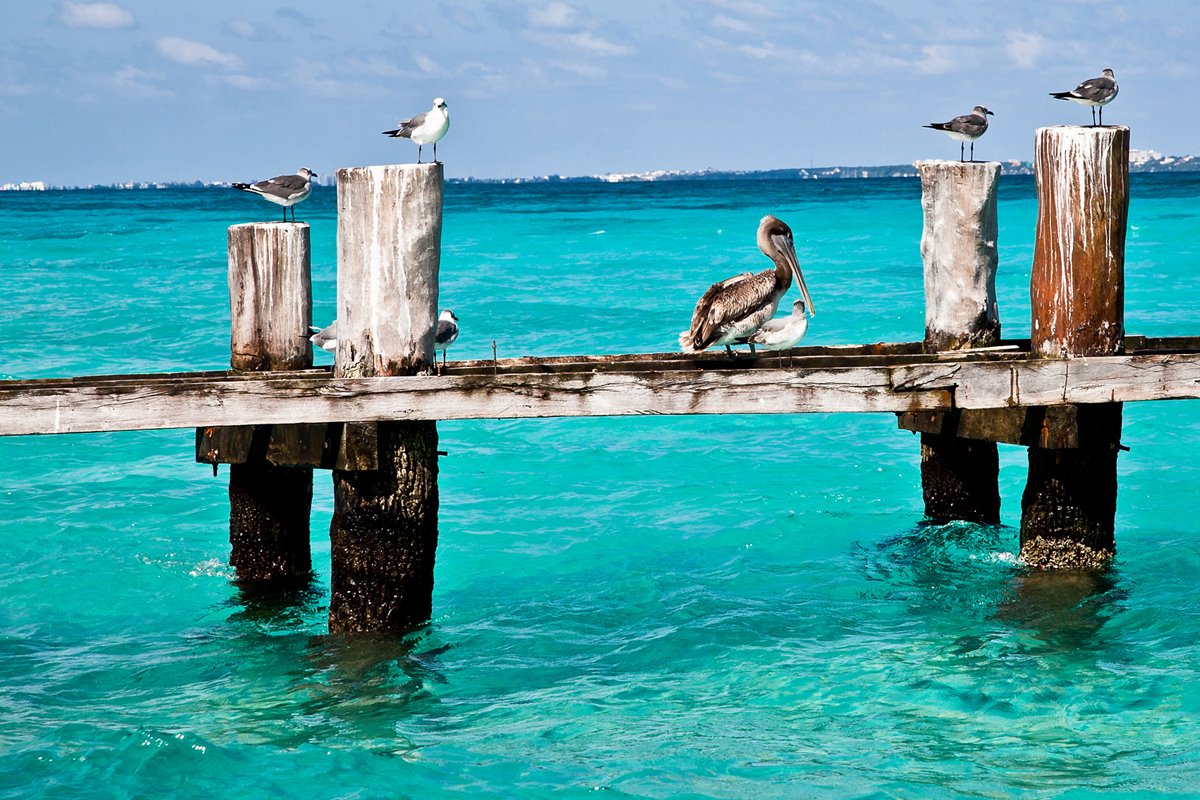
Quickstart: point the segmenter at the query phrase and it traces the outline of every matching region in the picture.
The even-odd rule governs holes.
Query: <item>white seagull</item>
[[[987,131],[988,125],[987,115],[995,115],[984,106],[974,106],[972,113],[958,116],[947,122],[941,123],[931,123],[922,127],[941,131],[947,134],[951,139],[960,141],[960,162],[964,160],[963,151],[966,141],[971,143],[970,161],[974,163],[973,152],[973,145],[975,140],[979,138]]]
[[[314,346],[330,352],[336,352],[338,344],[337,321],[336,318],[331,324],[322,329],[315,326],[310,326],[310,331],[312,335],[308,337]]]
[[[305,167],[301,167],[295,174],[279,176],[251,184],[243,183],[231,183],[232,188],[260,195],[270,202],[284,207],[284,222],[287,222],[287,209],[308,198],[311,192],[311,179],[318,174]],[[295,222],[294,207],[292,213],[292,221]]]
[[[1100,117],[1099,124],[1103,125],[1102,117],[1103,106],[1114,100],[1119,91],[1113,70],[1105,67],[1101,76],[1087,80],[1081,83],[1074,89],[1068,92],[1052,92],[1049,96],[1060,99],[1091,107],[1094,128],[1097,124],[1096,115],[1098,107]]]
[[[776,351],[789,350],[797,345],[806,334],[809,322],[804,299],[798,299],[793,302],[791,316],[776,318],[767,321],[755,332],[744,340],[748,344],[756,344],[766,350]]]
[[[438,163],[436,153],[436,144],[447,132],[450,124],[447,104],[443,98],[438,97],[434,99],[432,108],[407,120],[401,121],[396,129],[383,132],[384,135],[396,138],[407,138],[418,144],[418,163],[421,163],[421,152],[423,144],[434,144],[434,163]]]
[[[436,351],[441,351],[443,358],[443,368],[446,363],[446,349],[455,342],[459,334],[458,319],[450,309],[445,309],[440,314],[435,333],[435,362],[436,360]]]

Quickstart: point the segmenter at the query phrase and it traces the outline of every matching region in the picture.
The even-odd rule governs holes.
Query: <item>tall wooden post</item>
[[[310,230],[305,223],[257,223],[231,226],[228,233],[228,278],[232,315],[231,365],[235,370],[254,371],[305,369],[312,366],[312,347],[304,335],[311,321]],[[309,517],[312,497],[312,467],[277,467],[266,459],[267,436],[257,435],[246,462],[231,464],[229,492],[231,561],[241,581],[298,580],[311,574]]]
[[[340,169],[337,174],[338,228],[338,346],[334,372],[341,377],[415,375],[431,370],[437,310],[443,187],[441,164],[412,164]],[[377,424],[378,453],[371,470],[334,469],[335,510],[331,526],[332,588],[329,628],[334,631],[401,631],[420,625],[431,617],[434,561],[437,541],[437,430],[434,421],[384,421]]]
[[[941,160],[917,163],[922,182],[923,232],[921,242],[926,306],[925,350],[933,352],[998,345],[1000,334],[995,287],[997,264],[997,186],[1001,164],[994,162],[967,163]],[[921,433],[921,470],[926,519],[938,523],[960,520],[995,524],[999,522],[998,455],[996,443],[960,438],[948,433]]]
[[[1086,127],[1065,126],[1037,129],[1035,150],[1038,214],[1031,282],[1031,349],[1042,356],[1065,358],[1122,353],[1124,348],[1124,253],[1128,206],[1129,129],[1124,127]],[[1030,447],[1029,475],[1022,501],[1021,543],[1023,560],[1032,565],[1046,567],[1089,567],[1104,563],[1115,550],[1116,464],[1121,428],[1121,403],[1079,407],[1079,448],[1060,450]]]

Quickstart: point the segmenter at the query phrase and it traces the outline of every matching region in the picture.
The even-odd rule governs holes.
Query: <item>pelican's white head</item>
[[[455,316],[453,311],[449,309],[445,309],[440,313],[439,320],[446,321],[458,322],[458,318]]]
[[[433,100],[434,107],[443,111],[447,110],[447,105],[444,99],[440,97],[438,97]]]
[[[307,167],[301,167],[296,173],[306,179],[310,179],[319,175]]]

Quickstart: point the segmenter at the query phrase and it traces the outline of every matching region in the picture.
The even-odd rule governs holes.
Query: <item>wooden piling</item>
[[[340,377],[419,375],[432,369],[437,308],[443,186],[441,164],[410,164],[341,169],[337,174],[338,230],[338,310],[339,342],[334,371]],[[381,421],[375,424],[376,457],[368,469],[334,469],[335,510],[331,526],[332,591],[330,605],[331,631],[404,631],[430,619],[437,532],[437,429],[434,421]]]
[[[1038,213],[1031,281],[1031,351],[1046,357],[1067,358],[1118,354],[1124,351],[1124,252],[1128,206],[1129,129],[1124,127],[1085,127],[1065,126],[1037,129],[1035,149]],[[1022,501],[1021,556],[1032,567],[1097,567],[1109,559],[1115,550],[1116,464],[1121,429],[1121,402],[1079,407],[1079,448],[1070,449],[1029,448],[1029,476]]]
[[[923,161],[917,164],[921,177],[924,220],[921,248],[924,271],[926,320],[925,345],[927,353],[996,346],[1001,339],[995,288],[997,264],[997,187],[1001,164],[994,162]],[[952,434],[922,432],[921,437],[921,471],[926,520],[937,523],[959,520],[994,524],[999,522],[998,454],[996,442],[965,439]]]
[[[228,233],[228,277],[231,307],[231,367],[243,371],[303,370],[312,366],[312,348],[304,335],[311,321],[310,229],[305,223],[257,223],[231,226]],[[312,467],[278,467],[267,459],[268,431],[247,432],[253,443],[244,462],[231,464],[229,485],[231,561],[240,581],[285,581],[305,579],[311,574],[309,517],[312,497]]]

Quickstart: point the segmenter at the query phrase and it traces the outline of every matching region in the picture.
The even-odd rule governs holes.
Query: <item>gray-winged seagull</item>
[[[965,160],[963,156],[965,143],[971,142],[970,161],[974,162],[973,153],[974,141],[982,136],[988,129],[987,115],[995,115],[984,106],[976,105],[971,113],[958,116],[947,122],[941,123],[932,123],[922,126],[946,133],[950,138],[960,142],[960,162]]]
[[[770,319],[744,341],[748,344],[756,344],[766,350],[776,351],[789,350],[801,341],[807,332],[808,324],[805,301],[797,298],[793,303],[791,316]]]
[[[418,144],[418,163],[421,163],[421,152],[423,144],[434,144],[434,163],[437,163],[436,144],[447,132],[450,124],[448,108],[444,99],[439,97],[434,99],[432,108],[428,111],[401,122],[395,130],[383,131],[383,135],[395,138],[407,138]]]
[[[435,333],[435,362],[436,360],[436,351],[441,351],[443,358],[443,368],[446,363],[446,349],[455,342],[459,334],[458,319],[450,309],[445,309],[440,314]]]
[[[1101,76],[1087,80],[1081,83],[1074,89],[1068,92],[1053,92],[1049,94],[1056,99],[1067,100],[1078,104],[1090,106],[1092,112],[1093,128],[1097,125],[1096,113],[1099,107],[1099,124],[1103,126],[1103,106],[1114,100],[1119,91],[1113,70],[1105,67]]]
[[[242,183],[231,183],[232,188],[260,195],[270,202],[284,207],[284,222],[287,222],[287,209],[308,198],[311,192],[311,179],[318,174],[305,167],[301,167],[296,174],[279,176],[252,184]],[[295,221],[294,207],[292,209],[292,221]]]

